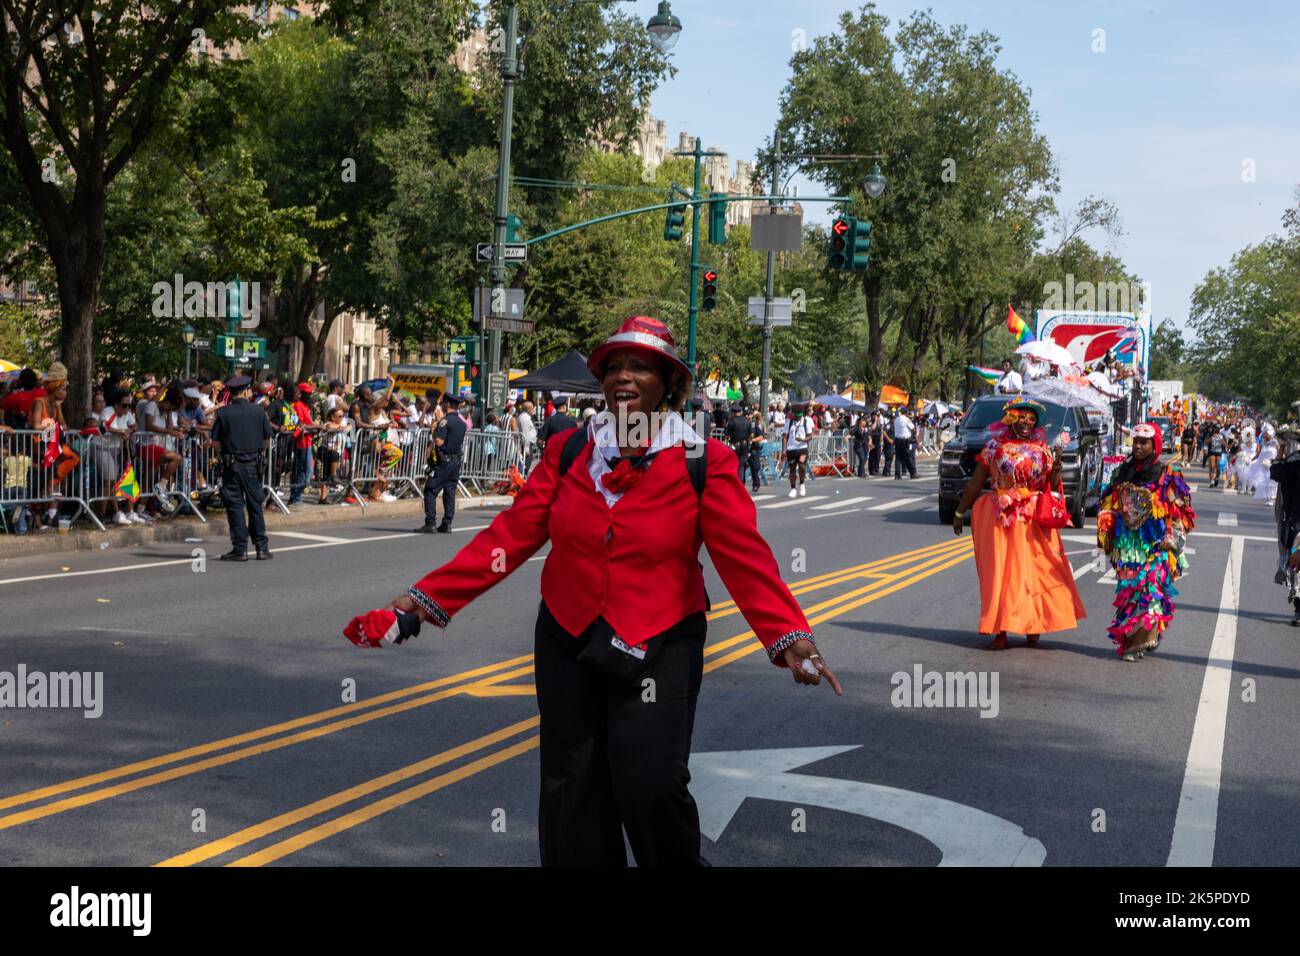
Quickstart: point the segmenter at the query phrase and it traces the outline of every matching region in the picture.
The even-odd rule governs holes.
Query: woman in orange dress
[[[952,527],[961,536],[966,512],[974,502],[972,530],[981,595],[980,633],[996,635],[988,648],[998,650],[1007,648],[1007,631],[1027,634],[1028,643],[1035,646],[1041,633],[1073,629],[1086,614],[1057,530],[1040,525],[1034,520],[1040,493],[1056,483],[1061,467],[1059,453],[1048,447],[1044,430],[1039,425],[1047,410],[1037,402],[1020,399],[1008,403],[1002,423],[990,427],[991,438],[978,457],[978,462],[960,503]],[[992,493],[982,494],[991,481]]]

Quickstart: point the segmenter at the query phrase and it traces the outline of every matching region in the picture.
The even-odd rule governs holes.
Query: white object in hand
[[[1068,446],[1071,440],[1071,436],[1068,429],[1062,429],[1053,443],[1053,447],[1063,449]]]
[[[811,676],[817,676],[819,673],[815,665],[810,659],[804,658],[801,662],[800,666],[803,671]]]

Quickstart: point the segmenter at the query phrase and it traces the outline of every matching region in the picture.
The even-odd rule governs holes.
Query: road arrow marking
[[[855,749],[860,745],[702,753],[693,754],[690,761],[691,789],[699,809],[702,833],[716,843],[747,796],[843,811],[889,823],[922,836],[942,852],[941,866],[1041,866],[1047,855],[1043,844],[1009,821],[969,806],[924,794],[858,781],[789,773],[796,768]]]

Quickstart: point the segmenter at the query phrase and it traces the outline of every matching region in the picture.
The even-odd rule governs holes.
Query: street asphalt
[[[1277,554],[1270,506],[1208,487],[1203,470],[1189,469],[1200,520],[1174,623],[1158,653],[1135,664],[1118,660],[1106,635],[1114,589],[1094,563],[1093,522],[1063,536],[1089,615],[1077,629],[994,653],[977,633],[978,587],[968,532],[960,539],[937,520],[935,462],[925,462],[918,480],[819,478],[793,503],[772,486],[757,499],[759,523],[846,693],[800,686],[769,663],[704,556],[714,608],[694,741],[693,787],[705,824],[704,853],[714,865],[934,865],[941,861],[1058,866],[1299,865],[1294,826],[1300,807],[1300,629],[1291,628],[1286,593],[1272,582]],[[273,535],[274,561],[231,565],[215,560],[228,543],[216,539],[15,558],[0,566],[0,672],[103,672],[103,716],[88,719],[80,709],[0,709],[0,864],[9,865],[536,865],[538,767],[531,653],[541,555],[461,612],[445,633],[429,627],[411,644],[364,652],[340,634],[350,616],[385,603],[453,554],[492,512],[462,513],[453,535],[407,535],[411,520],[322,524]],[[901,707],[896,685],[917,670],[973,674],[993,695],[980,706]]]

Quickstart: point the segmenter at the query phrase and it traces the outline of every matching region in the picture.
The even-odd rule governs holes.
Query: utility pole
[[[768,386],[770,374],[774,289],[775,252],[770,250],[767,254],[763,338],[763,348],[760,381],[760,413],[766,418],[769,399],[769,390]],[[780,130],[779,125],[774,134],[774,147],[775,151],[772,178],[771,194],[776,197],[781,191],[782,159],[780,141]]]
[[[691,255],[688,319],[688,334],[687,363],[691,370],[692,378],[692,388],[697,386],[696,352],[698,307],[699,238],[700,207],[697,201],[692,207]],[[699,200],[701,196],[702,159],[704,155],[701,148],[701,137],[695,137],[693,154],[694,162],[693,200]]]
[[[507,277],[505,251],[508,211],[514,89],[518,75],[517,42],[518,4],[512,0],[507,6],[503,56],[501,70],[503,86],[503,108],[500,133],[499,162],[496,187],[493,239],[494,246],[490,277],[492,293],[487,314],[495,314],[495,304],[504,302]],[[495,329],[488,332],[487,381],[491,381],[491,375],[501,370],[502,333]],[[488,389],[484,387],[484,399],[488,398]],[[484,401],[485,413],[488,402]]]

